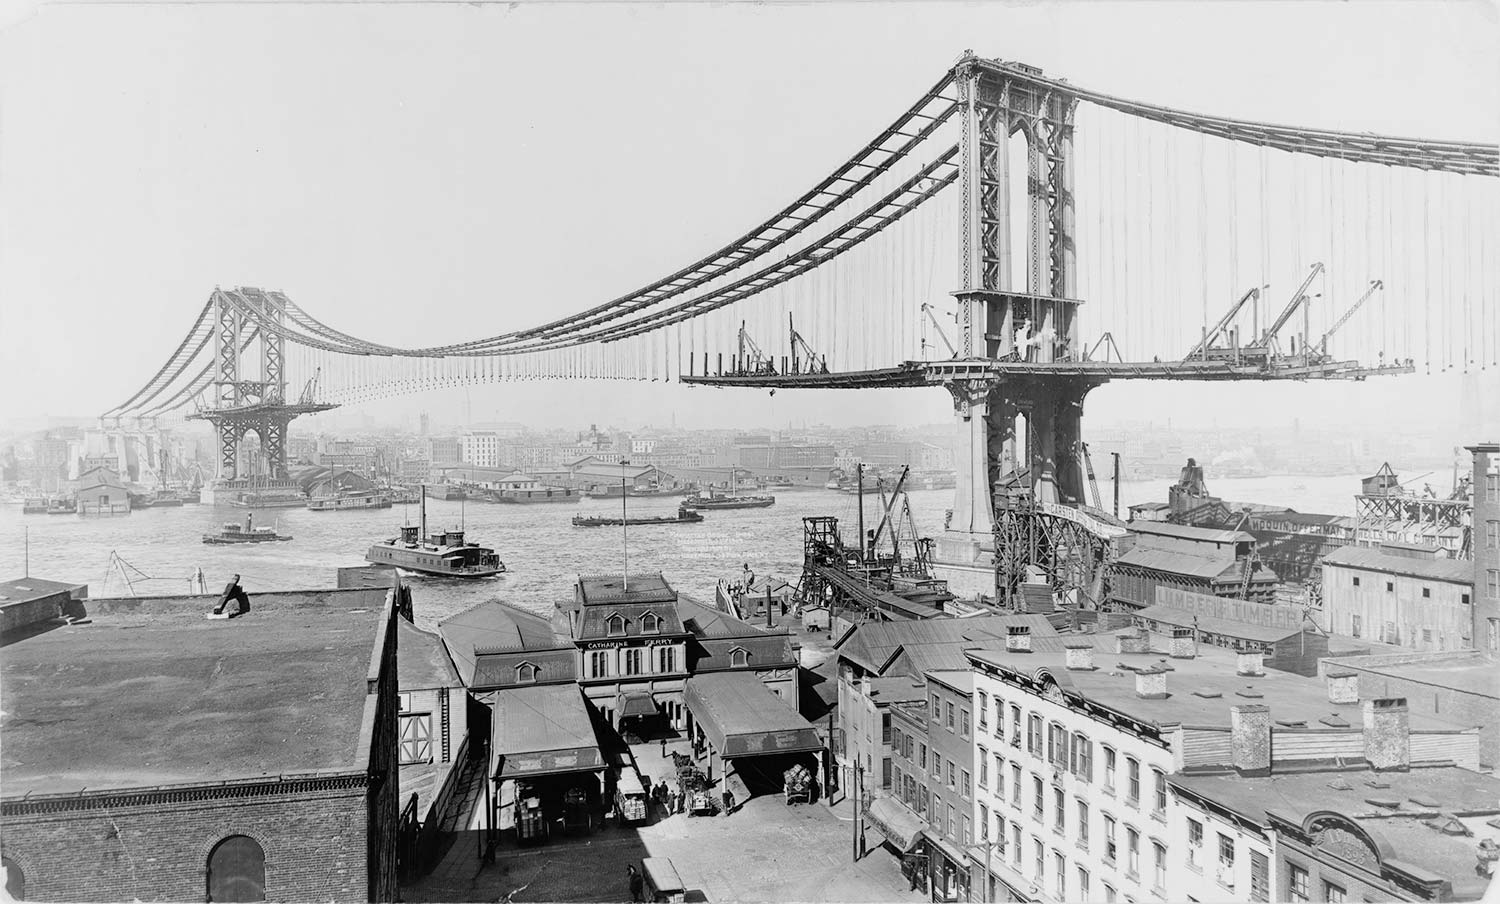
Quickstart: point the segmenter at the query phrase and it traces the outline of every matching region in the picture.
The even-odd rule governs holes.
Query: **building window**
[[[1362,617],[1358,614],[1351,614],[1351,636],[1359,639],[1362,635]]]
[[[955,729],[955,708],[950,700],[945,703],[945,723],[947,730],[952,731]]]
[[[972,843],[970,817],[966,815],[960,816],[960,832],[959,836],[956,840],[961,844],[966,847]]]
[[[638,675],[644,673],[644,649],[640,648],[632,648],[624,650],[624,675]]]
[[[927,748],[925,743],[918,743],[918,768],[924,771],[927,769]]]
[[[1115,889],[1108,883],[1103,883],[1104,893],[1104,901],[1108,904],[1114,904],[1117,900],[1117,894]]]
[[[1055,883],[1055,895],[1060,900],[1066,900],[1066,862],[1063,854],[1054,851]]]
[[[1361,586],[1361,582],[1360,577],[1356,575],[1352,579],[1352,586],[1357,587]]]
[[[978,748],[978,755],[977,757],[979,770],[977,783],[980,788],[988,788],[988,782],[989,764],[988,751],[982,746]]]
[[[661,619],[653,613],[649,612],[642,617],[642,633],[655,634],[660,633],[660,625]]]
[[[979,806],[979,822],[980,842],[988,841],[989,837],[989,808],[981,803]]]
[[[1187,863],[1193,870],[1201,872],[1202,867],[1200,857],[1203,840],[1203,827],[1200,822],[1191,818],[1187,819],[1188,836]]]
[[[979,731],[985,731],[988,726],[988,717],[987,713],[988,703],[988,697],[984,691],[977,692],[976,713]]]
[[[1386,590],[1389,594],[1394,592],[1394,583],[1390,581],[1386,581]]]
[[[935,751],[932,754],[932,775],[941,783],[943,775],[942,760],[942,756]]]
[[[1219,884],[1231,889],[1234,887],[1235,853],[1235,839],[1219,833],[1218,838],[1218,872],[1217,876]]]
[[[1139,878],[1139,834],[1137,830],[1127,825],[1126,830],[1127,849],[1126,868],[1127,875]]]
[[[1042,731],[1043,721],[1041,715],[1031,714],[1028,719],[1027,738],[1027,752],[1040,758],[1043,754],[1042,743]]]
[[[995,784],[994,789],[997,799],[1004,801],[1005,796],[1004,760],[1001,755],[997,753],[994,756],[994,778]]]
[[[265,857],[261,845],[252,838],[242,835],[232,835],[219,842],[210,853],[207,865],[207,897],[208,901],[256,902],[265,900]]]
[[[516,668],[516,681],[519,683],[535,683],[537,679],[537,667],[530,663],[523,663]]]
[[[1042,881],[1044,870],[1044,846],[1041,840],[1033,837],[1034,856],[1033,877],[1038,882]]]
[[[1425,599],[1429,599],[1431,596],[1431,589],[1427,587],[1422,587],[1422,597]]]
[[[1065,794],[1061,788],[1053,787],[1054,805],[1054,831],[1061,833],[1065,833]]]
[[[1167,783],[1165,774],[1161,770],[1153,769],[1154,789],[1154,813],[1165,818],[1167,804]]]
[[[1087,870],[1080,865],[1077,869],[1078,900],[1088,900],[1089,890],[1090,876]]]
[[[731,653],[731,666],[737,668],[742,668],[748,666],[748,652],[740,648],[736,648]]]
[[[404,714],[399,717],[399,748],[401,764],[423,764],[432,762],[431,747],[431,713]]]
[[[1087,802],[1081,798],[1076,800],[1078,826],[1077,841],[1078,846],[1084,850],[1088,850],[1089,840],[1089,807]]]
[[[1074,733],[1073,738],[1070,765],[1072,773],[1083,781],[1092,782],[1092,743],[1087,736],[1081,733]]]
[[[1486,521],[1486,536],[1485,543],[1486,549],[1493,550],[1500,549],[1500,521]]]
[[[1500,569],[1487,569],[1486,593],[1488,598],[1495,599],[1500,599]]]
[[[956,812],[953,804],[947,804],[946,809],[947,817],[945,834],[950,838],[955,838],[956,827]]]
[[[1011,705],[1011,738],[1010,742],[1013,747],[1020,747],[1021,722],[1022,712],[1020,706],[1016,705]],[[1500,572],[1495,572],[1497,584],[1500,584]]]
[[[932,721],[937,722],[941,721],[941,702],[937,694],[930,694],[930,703],[931,717]]]
[[[1103,829],[1105,845],[1104,858],[1106,862],[1113,864],[1117,860],[1116,820],[1106,812],[1103,816]]]
[[[1343,904],[1346,900],[1346,889],[1330,882],[1324,881],[1324,900],[1330,904]]]
[[[1018,823],[1012,823],[1011,828],[1012,834],[1011,855],[1011,861],[1013,866],[1019,874],[1020,873],[1022,852],[1022,829]]]
[[[1018,764],[1012,763],[1011,767],[1012,789],[1012,800],[1013,806],[1019,809],[1021,806],[1021,796],[1023,791],[1021,779],[1021,769]]]
[[[1250,853],[1251,867],[1251,893],[1250,898],[1252,902],[1269,902],[1269,858],[1264,854],[1253,849]]]
[[[1033,816],[1034,820],[1040,823],[1044,821],[1044,784],[1042,778],[1033,774]]]
[[[969,710],[965,708],[960,708],[960,735],[967,740],[970,736],[970,714]]]
[[[957,789],[956,770],[955,760],[947,760],[947,786],[952,790]]]
[[[590,667],[589,672],[591,677],[607,677],[609,674],[609,656],[608,651],[592,651],[589,655],[589,661]]]
[[[1166,875],[1167,851],[1164,845],[1153,841],[1154,870],[1153,875],[1153,889],[1160,891],[1165,889],[1166,883]]]
[[[1296,865],[1289,865],[1288,888],[1288,897],[1291,902],[1308,902],[1308,870]]]
[[[1101,745],[1104,756],[1104,789],[1113,791],[1115,787],[1116,763],[1116,753],[1114,749],[1106,745]]]
[[[676,660],[677,648],[672,646],[657,647],[658,672],[663,673],[669,673],[678,671]]]
[[[1140,797],[1140,763],[1136,758],[1127,756],[1127,780],[1126,799],[1131,805],[1138,806]]]
[[[967,770],[962,770],[961,775],[961,795],[966,799],[972,798],[971,777],[971,773]]]
[[[625,626],[626,622],[624,616],[612,615],[607,620],[607,632],[608,636],[623,636],[626,632]]]

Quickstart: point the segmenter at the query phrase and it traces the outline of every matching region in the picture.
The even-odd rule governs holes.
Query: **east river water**
[[[304,509],[253,509],[256,525],[274,525],[295,538],[289,542],[235,545],[205,545],[201,535],[218,531],[226,521],[244,521],[247,510],[228,506],[194,505],[140,510],[117,516],[23,515],[19,504],[0,505],[0,580],[21,576],[29,533],[29,572],[39,578],[88,584],[93,597],[130,595],[119,569],[109,568],[113,552],[124,563],[137,595],[187,593],[194,568],[202,568],[210,591],[216,593],[235,572],[249,592],[331,587],[338,567],[360,565],[370,544],[394,535],[407,517],[415,525],[419,507],[321,513]],[[576,528],[570,523],[574,514],[619,514],[620,501],[584,500],[576,504],[508,505],[427,500],[429,530],[464,524],[469,540],[494,547],[509,570],[503,576],[478,580],[413,577],[417,620],[425,626],[484,601],[501,599],[536,612],[550,612],[553,602],[570,597],[576,575],[620,572],[624,554],[620,528]],[[630,572],[662,571],[677,590],[710,602],[718,578],[736,579],[747,562],[757,575],[773,575],[794,583],[800,570],[802,517],[833,514],[853,533],[857,497],[819,489],[774,490],[776,505],[761,509],[707,511],[701,524],[630,527],[628,549]],[[1279,477],[1209,480],[1214,494],[1236,501],[1274,502],[1308,512],[1351,514],[1358,477]],[[910,493],[913,515],[922,536],[937,536],[953,503],[953,490],[929,490]],[[1170,479],[1121,483],[1121,509],[1145,501],[1165,501]],[[631,514],[665,514],[675,511],[678,499],[632,499],[627,503]],[[866,525],[877,523],[878,499],[865,495]],[[1110,485],[1100,482],[1106,508],[1110,503]]]

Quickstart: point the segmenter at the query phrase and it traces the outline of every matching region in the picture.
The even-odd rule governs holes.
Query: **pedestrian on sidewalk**
[[[727,818],[734,805],[734,794],[727,789],[722,792],[722,797],[724,814]]]
[[[630,890],[633,904],[643,904],[644,898],[643,894],[644,890],[644,885],[643,878],[633,865],[627,865],[627,871]]]

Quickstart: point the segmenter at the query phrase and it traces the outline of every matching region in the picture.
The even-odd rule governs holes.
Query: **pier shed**
[[[804,765],[816,776],[823,775],[824,745],[815,727],[752,673],[727,672],[692,676],[687,682],[684,696],[689,720],[689,732],[695,754],[707,755],[712,772],[726,776],[726,784],[737,796],[779,792],[782,788],[783,772],[795,765]]]
[[[492,785],[493,825],[501,830],[516,827],[525,840],[539,840],[559,831],[592,831],[595,815],[602,813],[603,789],[600,781],[606,767],[588,705],[575,683],[512,688],[496,696],[492,733],[490,774]]]

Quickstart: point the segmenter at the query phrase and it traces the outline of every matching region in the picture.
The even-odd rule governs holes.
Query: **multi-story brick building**
[[[7,645],[0,668],[3,690],[5,757],[0,770],[0,849],[12,895],[29,900],[280,900],[395,901],[397,894],[397,621],[387,588],[253,594],[253,610],[233,620],[205,620],[216,597],[87,600],[88,628],[58,625]]]
[[[1472,537],[1474,576],[1473,634],[1474,644],[1488,659],[1500,658],[1500,444],[1486,443],[1467,447],[1473,456],[1473,500]]]
[[[1195,644],[1191,636],[1167,638],[1154,647],[1145,633],[1127,628],[1114,635],[1084,635],[1068,640],[1064,654],[1031,650],[971,650],[975,709],[987,709],[986,726],[975,732],[975,761],[988,760],[976,785],[977,845],[970,851],[982,899],[1051,901],[1184,900],[1189,895],[1218,899],[1176,867],[1193,856],[1240,900],[1275,883],[1267,844],[1243,833],[1226,833],[1222,849],[1201,818],[1195,830],[1169,791],[1169,778],[1186,772],[1232,768],[1245,775],[1310,767],[1337,757],[1356,759],[1378,740],[1380,727],[1366,718],[1353,676],[1320,680],[1262,668],[1260,652],[1236,652]],[[1476,769],[1479,759],[1478,727],[1413,714],[1408,725],[1412,766],[1445,761]]]

